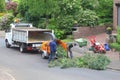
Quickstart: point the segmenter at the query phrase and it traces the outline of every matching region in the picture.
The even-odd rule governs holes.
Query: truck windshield
[[[33,25],[29,23],[15,23],[15,25],[14,23],[15,27],[31,27]]]
[[[23,24],[19,25],[21,24],[17,25],[14,26],[16,27],[30,27],[30,25],[28,24],[21,25]]]

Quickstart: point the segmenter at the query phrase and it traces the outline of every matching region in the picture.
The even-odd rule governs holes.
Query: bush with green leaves
[[[114,50],[119,52],[119,60],[120,58],[120,28],[118,26],[117,31],[117,42],[115,43],[110,43],[110,48],[112,49],[116,49]]]
[[[11,14],[7,14],[5,15],[1,18],[0,25],[2,30],[4,30],[8,28],[9,28],[10,25],[13,21],[14,16]]]
[[[62,68],[76,67],[81,68],[82,67],[98,70],[102,70],[106,69],[106,67],[110,62],[110,61],[105,55],[101,54],[92,54],[88,53],[90,54],[85,54],[84,56],[76,58],[70,59],[71,58],[67,58],[63,57],[65,58],[60,58],[56,60],[55,61],[50,63],[48,66],[51,67],[60,66],[60,68],[64,69]]]
[[[67,36],[63,34],[65,34],[64,30],[62,30],[58,29],[55,25],[49,24],[47,28],[54,30],[54,33],[57,39],[63,39]]]
[[[4,9],[5,5],[5,0],[0,0],[0,12],[4,12],[5,11],[5,7]]]
[[[57,25],[59,30],[63,30],[64,32],[64,34],[70,34],[72,32],[72,28],[74,24],[74,19],[72,15],[65,15],[67,16],[62,16],[58,17],[57,21]]]
[[[120,28],[118,26],[117,31],[117,43],[119,43],[120,45]]]
[[[80,1],[78,0],[44,0],[46,1],[42,0],[32,3],[34,2],[31,2],[35,0],[30,1],[32,0],[24,1],[26,0],[20,0],[20,2],[18,6],[18,10],[20,15],[24,18],[24,20],[28,22],[32,22],[35,27],[42,28],[49,28],[49,26],[53,25],[55,26],[54,29],[52,28],[55,32],[56,37],[60,39],[62,39],[66,38],[65,34],[72,34],[72,27],[76,24],[74,23],[76,20],[77,24],[78,24],[81,26],[95,26],[97,24],[98,20],[98,16],[95,12],[91,10],[87,10],[87,8],[83,10],[82,4],[81,0]],[[43,17],[44,19],[44,20],[42,19]]]
[[[79,26],[91,26],[89,27],[93,26],[96,26],[98,22],[98,18],[99,19],[96,13],[90,10],[83,10],[79,11],[79,13],[75,15],[75,20],[78,21]]]
[[[110,43],[110,48],[112,48],[113,50],[113,47],[116,51],[120,51],[120,44],[118,43]]]

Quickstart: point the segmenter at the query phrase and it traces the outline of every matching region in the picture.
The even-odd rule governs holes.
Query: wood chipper
[[[106,53],[106,49],[105,49],[104,45],[96,41],[96,37],[94,36],[90,36],[89,38],[91,45],[91,47],[94,53]]]
[[[51,41],[44,41],[41,46],[40,48],[40,52],[43,59],[48,58],[50,53],[50,49],[49,42]],[[63,46],[62,47],[66,52],[67,50],[67,44],[64,42],[60,40],[58,40],[56,41],[57,45]]]

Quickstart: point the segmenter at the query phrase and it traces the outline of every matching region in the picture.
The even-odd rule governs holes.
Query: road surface
[[[81,68],[76,68],[60,69],[59,67],[53,68],[48,68],[48,61],[44,59],[41,58],[40,54],[34,53],[20,53],[18,48],[7,48],[5,47],[4,38],[0,38],[0,80],[120,80],[120,72],[118,71],[109,70],[109,69],[102,71],[93,70],[89,69]]]

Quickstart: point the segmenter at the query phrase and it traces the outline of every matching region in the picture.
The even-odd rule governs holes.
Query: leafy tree
[[[11,1],[15,2],[19,4],[20,0],[13,0]]]
[[[99,24],[113,23],[112,22],[113,13],[112,15],[113,9],[113,0],[82,0],[81,2],[83,3],[81,4],[84,10],[89,9],[95,12],[99,18]]]
[[[87,9],[94,10],[99,4],[99,0],[81,0],[81,7],[82,5],[83,9]]]
[[[92,26],[96,25],[98,18],[98,17],[95,12],[92,11],[87,9],[85,10],[84,11],[81,5],[82,5],[82,0],[62,0],[58,2],[58,4],[60,8],[60,12],[58,17],[57,18],[57,23],[58,21],[57,26],[59,27],[60,31],[61,29],[64,30],[64,33],[67,34],[71,32],[72,30],[73,25],[74,27],[74,23],[75,21],[78,22],[79,25],[82,26]]]
[[[5,11],[5,0],[0,0],[0,12],[1,12]]]
[[[97,17],[95,13],[91,11],[86,9],[87,10],[83,10],[82,5],[81,7],[82,3],[81,0],[38,0],[40,1],[32,0],[20,0],[20,2],[18,8],[19,13],[20,11],[21,16],[25,18],[28,21],[34,23],[34,25],[39,27],[40,28],[51,28],[55,30],[56,35],[60,38],[66,37],[64,36],[60,36],[63,35],[70,33],[71,33],[71,31],[75,21],[79,23],[77,24],[88,25],[86,26],[93,25],[96,21],[96,19]],[[81,20],[85,23],[80,22]],[[54,25],[54,29],[53,27]],[[82,16],[83,15],[85,16]]]
[[[18,11],[22,17],[25,17],[25,15],[28,11],[29,9],[28,5],[27,0],[26,1],[22,0],[20,0],[20,2],[18,6]]]
[[[62,16],[65,15],[73,15],[74,16],[76,12],[77,12],[82,9],[80,1],[82,0],[61,0],[57,2],[59,3],[58,4],[60,8],[60,13]]]
[[[100,17],[100,19],[99,23],[105,23],[103,24],[108,23],[112,23],[113,13],[113,0],[97,0],[99,1],[99,5],[95,10],[96,14]]]
[[[37,21],[39,24],[39,20],[42,18],[45,18],[46,25],[45,23],[46,27],[47,26],[49,21],[49,17],[50,19],[53,15],[54,17],[54,13],[57,13],[58,9],[57,5],[56,4],[57,0],[29,0],[23,1],[25,0],[20,0],[20,5],[21,5],[23,6],[19,6],[19,12],[20,10],[21,14],[24,14],[21,16],[25,16],[28,18],[25,18],[29,21]],[[35,19],[36,18],[38,19]]]
[[[0,23],[0,28],[3,30],[7,29],[8,28],[9,28],[11,22],[12,24],[14,16],[11,14],[4,14],[6,15],[2,16]]]
[[[86,26],[93,27],[97,25],[98,23],[99,18],[96,13],[91,10],[82,10],[78,12],[80,13],[75,15],[75,20],[78,22],[79,26]]]
[[[71,33],[72,28],[74,25],[75,20],[80,26],[92,26],[96,25],[98,18],[97,14],[91,10],[97,6],[98,5],[91,5],[94,3],[98,3],[98,0],[97,1],[93,0],[86,0],[86,3],[85,0],[37,0],[39,1],[33,0],[20,0],[19,7],[18,5],[18,10],[23,18],[27,21],[30,22],[34,23],[34,25],[40,28],[51,28],[51,26],[55,26],[54,27],[54,28],[52,27],[52,29],[56,30],[56,34],[60,36],[65,34]],[[84,4],[87,6],[82,6]],[[91,6],[92,8],[89,7]],[[62,37],[64,36],[61,36],[61,38]],[[88,7],[87,5],[88,3]],[[59,33],[61,34],[58,34]]]
[[[9,3],[6,3],[6,9],[8,10],[12,10],[14,16],[18,15],[17,14],[17,3],[15,2],[10,1]]]
[[[59,1],[58,2],[58,6],[59,4],[60,11],[58,16],[56,16],[57,26],[57,28],[64,31],[64,34],[70,34],[72,32],[72,28],[74,24],[75,16],[76,14],[80,14],[77,12],[80,12],[78,11],[82,9],[80,1],[82,0],[61,0]]]

